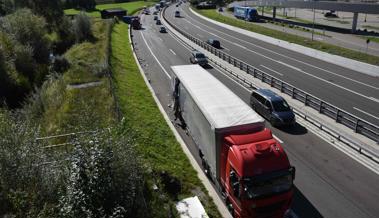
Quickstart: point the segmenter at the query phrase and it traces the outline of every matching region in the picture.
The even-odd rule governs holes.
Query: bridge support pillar
[[[352,25],[352,33],[355,33],[356,32],[357,24],[358,16],[358,12],[354,12],[353,20]]]
[[[275,20],[276,16],[276,7],[273,7],[273,20]]]

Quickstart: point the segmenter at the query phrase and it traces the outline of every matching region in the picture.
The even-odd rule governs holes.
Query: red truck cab
[[[272,137],[272,133],[268,128],[261,131],[237,135],[229,135],[224,137],[224,141],[221,152],[220,175],[221,184],[224,189],[223,192],[228,208],[234,217],[259,217],[282,218],[290,207],[293,196],[293,182],[295,175],[295,168],[291,167],[288,158],[279,142]]]

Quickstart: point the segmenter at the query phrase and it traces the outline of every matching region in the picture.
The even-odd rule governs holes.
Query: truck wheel
[[[231,214],[233,218],[235,217],[234,209],[232,204],[227,197],[226,204],[227,208],[230,213]]]

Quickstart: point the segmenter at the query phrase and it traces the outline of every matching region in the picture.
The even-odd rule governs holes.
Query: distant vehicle
[[[268,120],[274,126],[286,126],[295,124],[295,115],[293,111],[286,101],[280,96],[268,89],[260,89],[253,91],[251,96],[250,103],[252,108]]]
[[[234,9],[234,16],[237,18],[249,21],[257,21],[259,20],[259,16],[257,10],[255,8],[247,7],[243,7],[235,6]]]
[[[155,9],[158,10],[160,9],[160,4],[155,4]]]
[[[219,12],[223,12],[223,8],[221,6],[218,10]]]
[[[153,15],[157,15],[158,13],[158,11],[154,11],[153,14]]]
[[[167,33],[167,31],[165,27],[163,26],[160,27],[160,32],[163,33]]]
[[[144,12],[145,15],[149,15],[150,14],[150,10],[149,9],[145,9]]]
[[[156,25],[161,25],[162,24],[160,20],[158,18],[156,21]]]
[[[160,0],[160,7],[163,8],[165,6],[166,2],[162,0],[161,2]]]
[[[180,6],[178,5],[180,4],[176,4],[176,7]]]
[[[154,16],[154,20],[158,20],[158,16]]]
[[[173,72],[172,85],[173,112],[185,127],[189,135],[196,144],[196,148],[200,158],[203,170],[220,192],[228,209],[235,218],[256,218],[260,217],[283,218],[286,212],[291,206],[294,194],[295,168],[291,165],[284,149],[278,141],[273,136],[271,130],[265,127],[264,119],[255,112],[242,100],[227,87],[207,71],[197,65],[171,66]]]
[[[140,23],[140,19],[138,16],[137,18],[133,18],[131,21],[131,24],[132,28],[138,30],[142,28],[142,24]]]
[[[175,11],[175,17],[180,17],[180,11],[176,10],[178,11]]]
[[[190,62],[193,64],[199,64],[200,66],[204,66],[208,64],[207,57],[202,53],[199,51],[195,50],[191,52]]]
[[[208,39],[207,42],[208,44],[216,48],[221,48],[220,41],[215,39]]]
[[[140,17],[136,16],[123,16],[122,20],[126,23],[129,24],[131,24],[133,19],[137,19]]]
[[[333,18],[338,18],[338,17],[335,13],[335,11],[328,11],[330,12],[326,12],[324,15],[324,17]]]

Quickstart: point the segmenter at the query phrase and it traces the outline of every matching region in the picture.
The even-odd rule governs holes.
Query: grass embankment
[[[113,30],[111,43],[112,45],[111,64],[116,86],[116,92],[122,112],[125,116],[124,121],[124,128],[127,130],[133,130],[136,141],[138,151],[141,155],[147,167],[152,173],[148,176],[150,181],[154,181],[159,174],[164,171],[181,181],[182,188],[178,196],[179,199],[191,196],[198,195],[205,207],[207,212],[210,217],[221,217],[216,208],[213,202],[207,194],[195,171],[186,157],[160,112],[139,71],[134,59],[128,38],[128,27],[124,24],[116,24]],[[165,214],[167,218],[167,209],[176,199],[170,197],[164,201],[158,200],[154,203],[157,211],[157,216]]]
[[[150,6],[156,4],[156,2],[148,1],[137,1],[133,2],[118,3],[106,4],[97,5],[95,10],[86,12],[87,15],[93,17],[101,17],[100,11],[105,9],[114,8],[122,8],[126,10],[127,10],[127,14],[129,15],[133,14],[145,6]],[[64,11],[66,15],[74,15],[80,13],[80,10],[76,9],[68,9]]]
[[[48,87],[46,93],[48,102],[54,102],[47,105],[43,118],[43,123],[44,131],[47,135],[51,134],[66,133],[72,131],[78,131],[89,130],[92,128],[104,128],[109,126],[115,122],[115,103],[112,96],[109,78],[106,73],[107,69],[106,63],[107,63],[111,26],[111,22],[95,19],[92,26],[94,38],[91,42],[85,42],[75,45],[67,51],[64,55],[70,64],[70,68],[63,75],[61,79]],[[92,82],[99,82],[95,86],[83,87],[76,87],[71,85],[87,85]]]
[[[248,23],[244,21],[236,19],[221,15],[213,9],[201,10],[193,9],[197,12],[202,15],[217,21],[224,23],[244,29],[254,32],[272,37],[293,43],[294,43],[325,52],[336,55],[375,65],[379,65],[379,57],[348,49],[329,44],[322,42],[316,41],[312,41],[307,38],[271,29],[257,25],[253,23]]]

